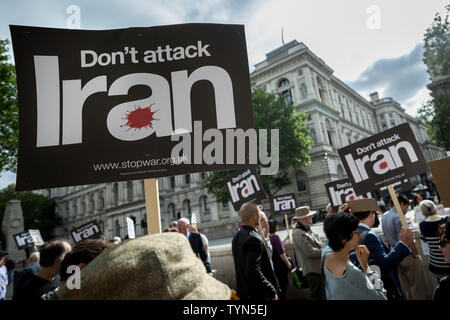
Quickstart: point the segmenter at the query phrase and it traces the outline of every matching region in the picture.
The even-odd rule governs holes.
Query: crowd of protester
[[[359,208],[344,202],[335,213],[331,205],[327,205],[323,228],[325,239],[321,239],[311,227],[316,212],[305,206],[297,208],[291,222],[295,265],[285,246],[289,237],[281,240],[277,233],[279,229],[277,220],[268,218],[258,205],[252,202],[245,203],[239,212],[242,221],[232,241],[232,251],[236,281],[235,291],[215,278],[211,266],[211,256],[207,237],[185,217],[174,221],[161,234],[123,240],[116,236],[110,241],[99,238],[85,240],[75,245],[61,239],[49,241],[30,254],[23,269],[19,271],[7,267],[7,252],[0,250],[0,301],[5,299],[7,286],[13,286],[13,301],[71,299],[230,299],[287,300],[292,271],[298,266],[307,282],[308,298],[312,300],[416,300],[421,299],[448,300],[450,293],[450,222],[447,216],[439,216],[435,203],[415,195],[411,200],[404,196],[397,197],[404,215],[411,207],[414,211],[414,220],[419,227],[422,255],[417,254],[414,234],[410,227],[403,224],[391,200],[383,214],[379,201],[369,199],[359,200]]]

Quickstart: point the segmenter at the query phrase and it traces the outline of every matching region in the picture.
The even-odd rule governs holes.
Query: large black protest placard
[[[243,25],[205,24],[187,24],[166,26],[109,30],[72,30],[18,26],[10,26],[17,74],[19,109],[19,152],[16,190],[23,190],[117,181],[153,178],[193,172],[250,168],[257,165],[250,162],[248,148],[238,156],[238,138],[231,135],[232,143],[227,140],[229,131],[241,132],[254,127],[245,34]]]
[[[376,190],[382,187],[422,173],[427,171],[427,166],[423,155],[411,129],[408,123],[405,123],[362,140],[338,150],[339,155],[349,178],[355,191],[360,194]]]
[[[273,198],[273,203],[274,213],[277,214],[287,214],[295,212],[296,206],[295,194],[293,193],[289,193],[291,194],[286,194],[275,196]]]
[[[225,183],[229,192],[230,197],[235,211],[239,211],[242,205],[243,204],[250,201],[254,201],[258,202],[268,197],[267,196],[257,175],[256,169],[248,169],[243,171],[237,172],[230,175],[225,179]]]
[[[16,243],[19,250],[24,249],[30,247],[43,245],[45,243],[44,242],[39,230],[35,229],[31,229],[27,231],[26,231],[13,235],[13,237]]]
[[[350,201],[365,198],[373,198],[372,193],[368,192],[363,195],[357,195],[354,190],[351,183],[348,179],[342,179],[334,181],[324,184],[334,213],[338,211],[339,206],[348,201]]]
[[[75,243],[78,243],[84,240],[91,238],[96,237],[102,234],[102,233],[98,225],[96,220],[87,223],[79,227],[75,228],[71,231],[71,235]]]

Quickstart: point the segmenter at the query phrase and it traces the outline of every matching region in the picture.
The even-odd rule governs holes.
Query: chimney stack
[[[370,102],[374,102],[379,100],[378,92],[377,91],[370,94]]]

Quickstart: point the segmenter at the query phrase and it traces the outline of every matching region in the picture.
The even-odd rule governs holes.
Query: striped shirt
[[[445,275],[450,274],[450,264],[445,262],[444,256],[440,248],[439,243],[441,234],[440,233],[440,227],[446,223],[449,217],[443,217],[436,215],[434,215],[427,218],[419,224],[421,236],[422,239],[427,242],[430,250],[429,267],[430,271],[436,274]]]

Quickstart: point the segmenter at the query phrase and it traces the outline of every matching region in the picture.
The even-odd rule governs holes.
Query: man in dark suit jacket
[[[210,263],[208,261],[208,256],[200,234],[201,233],[190,231],[189,227],[190,225],[188,218],[180,218],[177,222],[177,227],[179,232],[186,235],[195,254],[201,259],[208,273],[212,275]]]
[[[352,212],[360,221],[358,228],[362,237],[362,241],[361,243],[367,247],[370,253],[369,260],[371,262],[379,267],[382,275],[382,279],[384,282],[391,281],[393,286],[389,286],[389,283],[384,283],[386,289],[388,294],[388,298],[393,299],[403,299],[403,294],[397,272],[397,267],[403,259],[405,259],[411,252],[409,247],[413,242],[414,236],[411,230],[402,229],[400,236],[400,240],[391,251],[379,235],[370,229],[374,225],[376,212],[372,211],[362,211],[358,212]],[[350,257],[353,263],[356,263],[356,255],[352,254]],[[391,278],[383,277],[383,274]]]
[[[27,266],[23,270],[15,272],[14,281],[14,291],[13,300],[15,300],[15,297],[20,290],[24,287],[27,282],[41,271],[41,267],[39,263],[39,252],[33,252],[27,260]]]
[[[260,210],[256,204],[250,202],[244,204],[241,208],[240,213],[243,224],[242,228],[238,232],[234,237],[232,243],[232,250],[235,267],[237,291],[237,296],[242,300],[254,299],[263,300],[278,300],[278,282],[271,266],[270,259],[266,250],[265,244],[261,236],[256,228],[259,226],[260,216]]]

